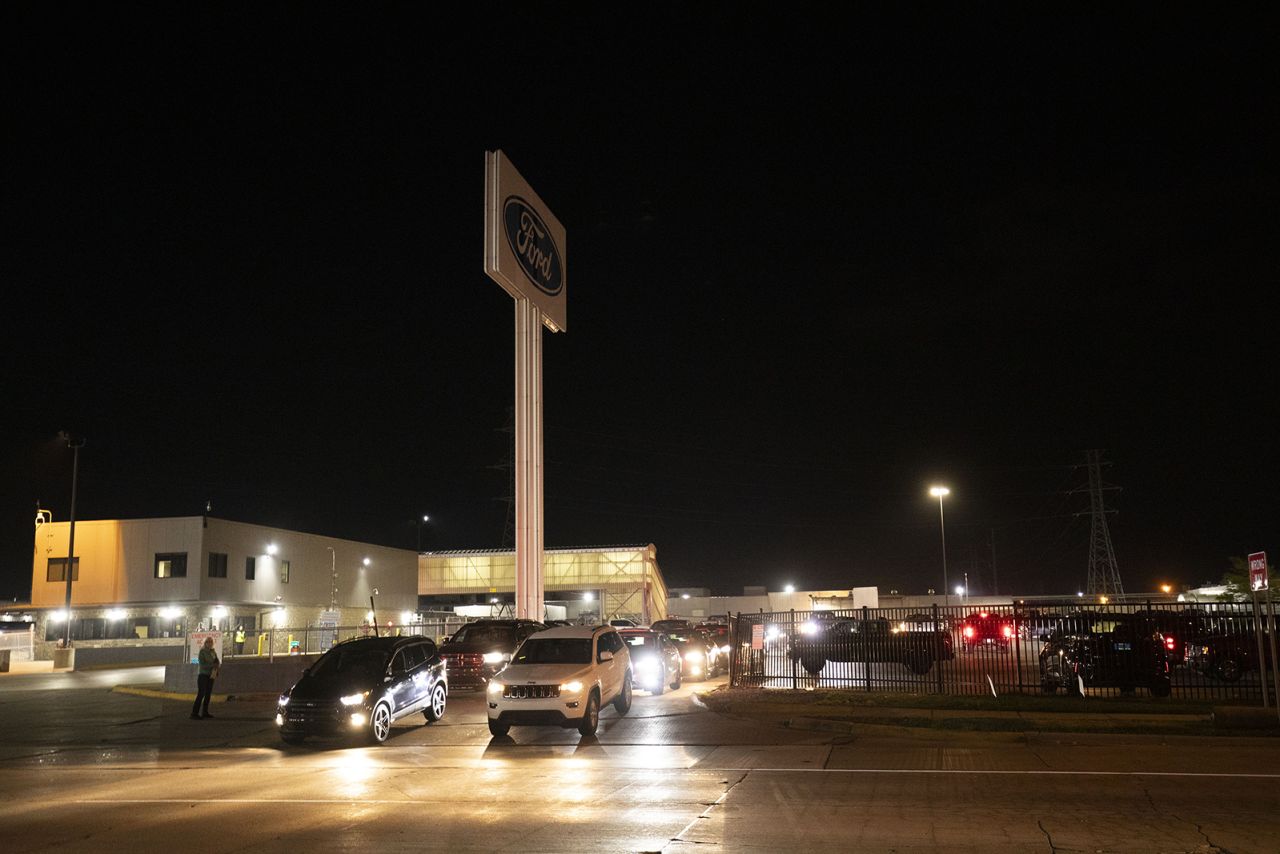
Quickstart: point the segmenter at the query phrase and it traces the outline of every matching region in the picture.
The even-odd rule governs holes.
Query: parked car
[[[963,650],[969,653],[981,648],[989,648],[1004,652],[1008,651],[1014,634],[1012,617],[981,611],[967,615],[960,624],[960,637]]]
[[[683,677],[683,659],[679,648],[664,633],[643,629],[620,629],[619,633],[628,647],[635,686],[659,696],[669,687],[674,690],[681,686]]]
[[[1209,677],[1228,682],[1238,681],[1245,673],[1259,671],[1256,634],[1251,630],[1235,634],[1221,634],[1200,638],[1186,645],[1186,662],[1192,669]],[[1271,659],[1270,636],[1264,631],[1263,636],[1264,659],[1268,668],[1272,666]]]
[[[686,619],[672,618],[655,621],[649,626],[653,631],[662,632],[678,632],[691,631],[694,625]]]
[[[718,648],[706,633],[690,626],[686,629],[669,630],[663,633],[668,641],[676,647],[683,663],[683,673],[693,680],[701,681],[712,676],[719,675],[721,655]],[[727,655],[724,659],[727,668]]]
[[[1200,638],[1213,634],[1207,612],[1202,609],[1190,608],[1181,610],[1146,609],[1135,612],[1133,617],[1161,634],[1171,666],[1182,665],[1185,661],[1187,648]]]
[[[1051,633],[1040,636],[1043,643],[1039,658],[1042,692],[1053,693],[1060,689],[1079,694],[1082,687],[1117,687],[1127,693],[1144,686],[1156,697],[1168,697],[1171,691],[1169,660],[1163,639],[1159,632],[1129,615],[1084,613],[1063,618]]]
[[[507,620],[482,620],[466,624],[441,646],[441,653],[448,665],[450,688],[482,689],[497,671],[505,667],[520,644],[531,635],[546,629],[545,624],[531,620],[511,619]]]
[[[632,700],[632,667],[627,645],[614,627],[594,627],[557,627],[531,636],[521,644],[510,664],[489,682],[487,690],[488,726],[493,736],[506,735],[512,725],[543,725],[577,728],[582,735],[591,736],[597,731],[600,709],[611,702],[620,715],[628,713]]]
[[[730,649],[730,632],[727,624],[707,622],[696,625],[696,629],[705,631],[716,645],[726,668]]]
[[[445,713],[448,684],[445,664],[432,639],[418,636],[359,638],[338,643],[311,665],[294,685],[280,696],[275,721],[283,741],[297,744],[309,736],[361,735],[376,744],[386,741],[393,721],[421,711],[428,723],[440,720]]]
[[[916,674],[925,674],[932,668],[935,661],[950,660],[954,657],[952,637],[947,631],[902,629],[885,618],[855,619],[846,617],[812,620],[803,624],[798,635],[791,639],[790,657],[798,661],[811,675],[818,675],[828,661],[843,662],[899,662]]]

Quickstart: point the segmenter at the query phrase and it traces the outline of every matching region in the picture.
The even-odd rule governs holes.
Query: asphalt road
[[[834,737],[725,718],[702,709],[692,698],[696,684],[657,698],[640,694],[626,719],[607,709],[597,738],[584,739],[571,729],[515,728],[510,738],[490,739],[479,694],[453,696],[443,722],[400,722],[388,743],[377,748],[329,742],[287,748],[275,736],[269,703],[216,704],[214,720],[191,721],[188,704],[110,692],[115,683],[158,682],[157,670],[0,677],[0,828],[5,852],[65,851],[299,852],[320,851],[680,851],[1089,852],[1280,852],[1280,739],[918,733],[910,736]]]

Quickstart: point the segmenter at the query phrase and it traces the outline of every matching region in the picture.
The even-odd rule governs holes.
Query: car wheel
[[[492,736],[496,737],[505,736],[509,733],[510,725],[501,723],[494,719],[488,719],[488,728]]]
[[[392,718],[389,706],[384,703],[379,703],[372,712],[368,733],[370,742],[380,744],[386,741],[390,733]]]
[[[682,669],[677,671],[675,680],[670,686],[672,690],[677,690],[681,687],[683,678],[683,674]]]
[[[908,657],[904,662],[905,666],[915,674],[920,675],[927,674],[931,668],[932,664],[931,660],[924,654],[917,653]]]
[[[614,706],[619,715],[626,715],[631,707],[633,690],[631,682],[631,676],[629,671],[624,678],[623,686],[618,696],[614,701]]]
[[[801,659],[801,663],[804,669],[810,674],[814,676],[818,676],[825,665],[825,659],[815,656],[811,657],[807,656]]]
[[[599,719],[599,711],[600,701],[598,693],[593,691],[588,700],[581,723],[579,725],[578,730],[583,737],[593,736],[597,731]]]
[[[1150,689],[1153,697],[1160,698],[1166,698],[1170,696],[1171,692],[1171,681],[1167,676],[1159,678],[1152,682]]]
[[[435,687],[431,691],[429,703],[423,713],[426,719],[429,723],[438,721],[444,717],[447,699],[447,692],[444,685],[437,683]]]
[[[1243,671],[1238,659],[1234,658],[1226,658],[1218,666],[1218,676],[1224,681],[1229,682],[1233,682],[1237,681],[1241,678]]]

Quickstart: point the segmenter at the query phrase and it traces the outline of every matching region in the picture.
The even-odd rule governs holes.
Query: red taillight
[[[1003,637],[1007,638],[1011,638],[1013,634],[1012,627],[1008,625],[1004,625],[1002,628],[1002,633]]]
[[[963,629],[963,634],[965,638],[971,638],[974,636],[975,632],[974,628],[971,626],[965,626]]]
[[[1174,651],[1176,643],[1175,638],[1171,636],[1164,637],[1164,642],[1167,650]]]

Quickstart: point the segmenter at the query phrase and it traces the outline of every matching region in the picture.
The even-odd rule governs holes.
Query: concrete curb
[[[112,692],[157,699],[180,700],[190,702],[195,702],[195,692],[189,693],[171,692],[128,686],[113,686]],[[251,694],[228,694],[224,695],[214,694],[211,698],[211,702],[215,703],[236,702],[266,702],[276,699],[277,693],[253,693]]]

